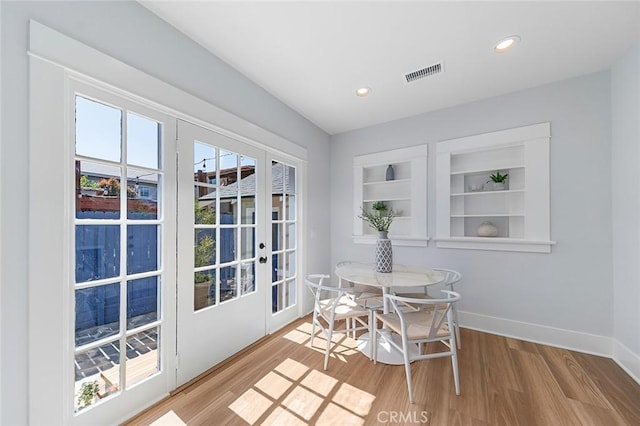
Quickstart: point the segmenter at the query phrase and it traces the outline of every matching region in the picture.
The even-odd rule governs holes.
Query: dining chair
[[[333,286],[325,283],[331,276],[323,274],[310,274],[305,279],[306,285],[313,295],[314,305],[310,345],[312,348],[317,326],[322,330],[327,340],[325,349],[324,370],[328,368],[329,357],[331,350],[333,333],[354,333],[354,338],[356,332],[362,330],[370,331],[371,317],[371,312],[357,303],[353,298],[352,289]],[[344,328],[336,328],[336,323],[344,319]]]
[[[414,398],[411,371],[411,361],[445,357],[451,357],[456,395],[460,395],[459,375],[457,357],[457,350],[453,319],[453,306],[462,298],[458,293],[446,290],[441,291],[446,294],[447,298],[415,298],[403,297],[392,294],[384,294],[393,311],[385,315],[373,312],[372,324],[377,324],[378,319],[382,324],[383,328],[374,328],[372,335],[373,361],[377,363],[377,340],[380,335],[391,345],[403,354],[410,403],[414,403]],[[416,352],[412,346],[418,344],[420,348],[423,343],[440,342],[448,349],[444,351],[424,354],[421,349]],[[401,345],[388,336],[389,332],[398,334],[401,338]],[[406,309],[406,304],[423,307],[426,309],[410,310]]]
[[[463,278],[460,272],[454,270],[441,268],[433,268],[433,271],[442,273],[444,276],[442,283],[448,290],[456,292],[454,285],[458,283]],[[416,287],[410,290],[406,288],[393,288],[391,292],[401,297],[424,299],[430,299],[433,297],[428,294],[428,286],[417,287],[417,289],[423,290],[419,292],[415,292]],[[458,349],[462,348],[458,318],[458,311],[457,304],[454,304],[452,309],[456,339]],[[413,306],[409,304],[413,308],[418,310],[419,306]]]

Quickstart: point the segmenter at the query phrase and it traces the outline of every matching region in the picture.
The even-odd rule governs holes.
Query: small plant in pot
[[[508,173],[502,174],[498,171],[496,171],[489,176],[490,180],[486,181],[488,182],[486,183],[493,182],[493,189],[496,190],[502,190],[506,189],[506,181],[508,177]]]
[[[395,217],[395,213],[391,210],[388,209],[388,207],[384,201],[378,201],[373,204],[371,213],[361,208],[362,212],[358,217],[367,222],[370,227],[379,232],[379,238],[386,239],[389,228]]]
[[[79,393],[77,402],[80,409],[85,408],[93,403],[99,392],[98,380],[93,381],[85,382],[82,386]]]

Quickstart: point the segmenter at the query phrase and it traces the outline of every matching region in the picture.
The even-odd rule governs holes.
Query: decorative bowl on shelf
[[[477,235],[480,237],[496,237],[498,232],[497,228],[494,224],[489,221],[483,221],[477,229]]]

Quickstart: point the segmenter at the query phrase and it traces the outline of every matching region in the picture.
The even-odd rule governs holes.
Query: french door
[[[266,312],[268,261],[266,239],[267,187],[265,183],[265,151],[223,135],[183,121],[178,121],[178,284],[177,345],[178,359],[177,380],[179,386],[262,337],[266,334],[265,316]]]
[[[38,228],[42,232],[64,222],[63,254],[57,258],[45,250],[33,258],[51,259],[33,287],[35,295],[50,291],[48,276],[55,273],[66,278],[61,287],[43,299],[35,297],[31,302],[45,320],[37,321],[38,327],[62,327],[64,338],[60,340],[54,331],[51,340],[33,355],[32,365],[42,367],[33,383],[61,383],[61,393],[47,401],[47,411],[59,410],[66,424],[109,424],[132,414],[298,316],[299,258],[299,166],[240,140],[184,122],[133,98],[72,79],[66,99],[68,144],[56,164],[66,165],[53,181],[64,185],[63,206],[47,214],[58,215],[59,220]],[[52,353],[59,353],[61,370],[47,368]],[[49,247],[56,243],[55,237],[39,237]],[[37,146],[45,151],[50,148],[44,142]],[[50,351],[58,343],[60,351]],[[54,148],[47,155],[58,155]],[[44,333],[36,341],[46,340]]]
[[[71,313],[68,328],[73,330],[68,346],[73,356],[73,386],[64,398],[72,397],[73,416],[70,423],[107,423],[116,416],[123,416],[134,407],[160,398],[175,387],[174,349],[175,345],[175,225],[176,221],[174,145],[172,139],[176,120],[144,105],[77,81],[71,81],[69,104],[73,159],[69,164],[68,190],[73,188],[73,206],[68,210],[73,243],[70,255],[68,297]]]
[[[299,267],[299,186],[298,168],[290,162],[272,156],[263,150],[216,132],[182,121],[178,121],[178,237],[177,384],[183,384],[260,338],[290,322],[298,317]]]

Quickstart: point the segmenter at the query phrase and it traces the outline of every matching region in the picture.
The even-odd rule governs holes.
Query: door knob
[[[267,262],[267,257],[260,257],[259,260],[260,263],[263,264]]]
[[[263,249],[267,246],[265,244],[261,242],[259,245],[260,250],[261,249]]]

